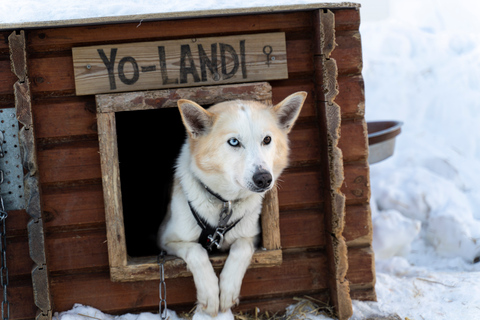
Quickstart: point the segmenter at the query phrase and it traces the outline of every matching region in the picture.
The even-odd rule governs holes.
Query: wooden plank
[[[304,166],[312,164],[318,164],[320,161],[322,151],[324,147],[321,145],[320,138],[319,129],[315,127],[294,127],[292,131],[289,133],[290,147],[290,166]]]
[[[26,229],[27,224],[31,217],[27,214],[25,210],[13,210],[8,212],[9,216],[7,227],[9,237],[10,236],[25,236],[27,232]]]
[[[121,197],[121,190],[118,157],[118,149],[116,135],[115,113],[100,113],[97,115],[98,123],[99,141],[101,153],[100,152],[101,161],[102,179],[104,194],[105,213],[107,224],[107,229],[108,253],[110,267],[118,268],[127,264],[127,258],[126,245],[123,215],[123,207]]]
[[[362,53],[360,33],[357,31],[342,31],[336,33],[336,42],[338,45],[334,51],[332,52],[331,57],[337,62],[338,70],[338,75],[349,74],[361,74],[363,66]]]
[[[51,287],[56,311],[60,312],[70,309],[75,302],[95,307],[107,313],[123,313],[140,308],[158,307],[158,281],[124,282],[111,282],[108,273],[92,273],[88,274],[59,275],[53,278]],[[325,266],[325,257],[322,251],[315,251],[311,252],[289,252],[284,254],[282,265],[270,268],[256,268],[248,270],[244,279],[241,294],[243,300],[252,297],[260,300],[262,296],[283,295],[287,294],[293,297],[297,292],[314,291],[322,292],[325,288],[327,276]],[[168,300],[169,306],[174,309],[176,305],[190,304],[193,306],[196,300],[195,288],[192,277],[167,279]],[[76,292],[71,292],[74,287]]]
[[[265,80],[284,79],[288,77],[287,67],[285,33],[266,33],[251,35],[243,35],[148,42],[138,42],[126,44],[117,44],[86,47],[76,47],[72,49],[76,89],[76,94],[81,95],[182,87],[260,81]]]
[[[373,249],[369,245],[368,247],[358,248],[353,248],[349,250],[348,254],[348,258],[349,268],[347,274],[350,284],[351,290],[368,289],[374,291],[375,281],[375,262]]]
[[[35,305],[33,297],[34,297],[33,289],[31,282],[25,281],[18,281],[20,282],[10,280],[8,288],[8,298],[10,305],[10,319],[16,319],[20,320],[27,319],[34,319],[37,315],[38,309]]]
[[[68,55],[56,56],[48,56],[37,58],[29,58],[29,71],[31,82],[31,89],[33,94],[52,92],[57,92],[57,95],[74,94],[75,87],[72,64],[73,66],[73,62],[72,56],[69,53]]]
[[[337,32],[347,30],[359,30],[360,24],[360,12],[359,8],[354,8],[350,9],[347,8],[343,9],[332,9],[335,15],[335,29]]]
[[[17,81],[17,77],[11,72],[10,65],[10,61],[8,60],[0,60],[0,96],[3,95],[12,95],[13,97],[13,86],[16,81]]]
[[[46,227],[49,232],[57,232],[66,230],[70,230],[97,227],[105,224],[105,212],[102,185],[99,180],[99,184],[90,184],[82,185],[72,188],[67,188],[61,185],[55,192],[43,193],[44,214],[46,221]]]
[[[62,234],[48,237],[46,243],[47,250],[50,254],[49,259],[49,269],[51,273],[56,272],[70,272],[74,270],[79,273],[83,269],[94,269],[100,267],[108,267],[108,254],[106,232],[105,230],[99,230],[97,231],[81,231]]]
[[[314,89],[313,84],[309,76],[306,78],[294,79],[290,78],[289,80],[280,80],[275,82],[272,88],[272,100],[274,105],[280,102],[289,95],[299,91],[305,91],[309,93],[307,97],[305,101],[298,119],[296,123],[300,123],[303,119],[308,118],[312,118],[317,116],[316,109],[314,101],[314,95],[310,93],[312,93]]]
[[[87,179],[95,179],[101,177],[99,149],[98,146],[91,145],[95,143],[89,143],[85,146],[66,148],[68,149],[52,149],[39,151],[38,157],[39,171],[40,179],[41,183],[49,183],[65,181],[69,181]]]
[[[325,200],[323,193],[324,183],[320,172],[311,171],[303,172],[289,172],[288,170],[282,174],[281,181],[278,182],[279,187],[278,191],[279,195],[279,200],[280,210],[284,210],[306,208],[317,206]]]
[[[9,271],[9,276],[12,277],[24,275],[30,275],[32,267],[32,261],[29,255],[29,251],[28,240],[26,236],[16,237],[12,238],[7,241],[7,260]]]
[[[277,188],[275,185],[270,191],[265,194],[264,199],[262,205],[261,215],[262,237],[262,241],[263,247],[269,250],[276,250],[281,249],[280,236],[280,222],[279,214],[278,193]]]
[[[297,211],[291,211],[281,212],[280,219],[280,229],[282,248],[287,249],[317,247],[323,247],[325,244],[325,236],[324,215],[323,208],[319,208],[317,209],[312,209]]]
[[[177,108],[177,102],[181,99],[187,99],[192,100],[201,105],[209,105],[236,99],[264,101],[271,99],[271,86],[266,82],[252,83],[216,86],[210,86],[191,88],[182,88],[165,90],[145,91],[131,92],[116,94],[104,94],[96,95],[97,112],[101,113],[158,109],[165,108]]]
[[[287,40],[287,46],[288,68],[289,78],[293,78],[298,75],[306,76],[307,74],[312,75],[313,67],[313,62],[311,58],[313,53],[312,50],[311,39],[294,39],[290,40]]]
[[[72,66],[73,62],[72,55],[68,52],[63,52],[61,55],[53,57],[49,56],[35,56],[29,59],[29,65],[31,84],[31,89],[34,95],[47,97],[73,95],[75,94],[75,84]],[[287,40],[287,50],[289,79],[298,76],[304,76],[312,73],[312,68],[310,43],[302,39]]]
[[[134,41],[146,41],[179,38],[190,38],[193,34],[197,37],[205,37],[228,32],[233,34],[246,33],[280,31],[298,32],[303,30],[309,32],[311,25],[310,12],[299,12],[287,13],[210,17],[195,19],[179,20],[145,21],[139,26],[138,22],[121,24],[85,26],[58,28],[48,28],[28,30],[29,48],[33,53],[62,51],[66,51],[79,44],[97,45],[107,43],[122,43]]]
[[[342,151],[344,163],[356,161],[363,161],[367,160],[368,156],[368,135],[366,123],[363,119],[359,120],[350,121],[346,121],[342,119],[341,129],[341,133],[339,141],[338,146]]]
[[[354,247],[361,246],[366,246],[371,244],[373,231],[371,217],[371,213],[370,208],[368,204],[363,204],[357,205],[346,206],[345,228],[343,234],[347,243],[349,249]]]
[[[80,99],[52,99],[38,103],[34,103],[34,113],[37,136],[39,138],[68,137],[69,136],[96,135],[97,131],[95,105],[95,100],[91,97]]]
[[[364,83],[362,75],[339,75],[338,80],[339,90],[339,94],[336,98],[336,102],[341,106],[341,111],[342,119],[363,119],[365,115],[365,106]]]
[[[48,252],[52,253],[49,257],[49,263],[50,271],[55,273],[64,272],[70,272],[79,273],[86,269],[108,268],[108,249],[106,243],[105,229],[88,230],[88,224],[90,220],[83,221],[86,226],[82,229],[74,230],[63,224],[64,232],[59,233],[59,228],[54,229],[56,233],[51,233],[47,240]],[[292,211],[280,214],[280,226],[281,244],[284,249],[305,248],[317,248],[325,245],[325,231],[323,219],[323,211],[319,209],[308,209],[310,210]],[[144,257],[131,260],[135,264],[146,263],[152,268],[156,268],[156,258]],[[257,255],[254,262],[257,267],[272,258],[267,256]],[[29,271],[30,263],[28,259],[22,259],[21,266],[23,271]],[[22,252],[22,244],[19,239],[12,247],[18,248],[18,252]],[[77,222],[82,217],[72,218],[65,217],[64,219]],[[68,211],[61,215],[66,216],[72,215]],[[183,263],[180,263],[185,273],[186,269]],[[221,265],[221,261],[216,263],[214,259],[212,263]],[[153,278],[159,275],[154,273]],[[84,259],[87,254],[89,259]],[[142,269],[136,268],[137,272]]]
[[[360,204],[364,204],[369,202],[370,196],[370,187],[369,166],[367,162],[363,161],[364,162],[346,163],[344,169],[345,179],[343,184],[341,190],[346,196],[347,205]]]

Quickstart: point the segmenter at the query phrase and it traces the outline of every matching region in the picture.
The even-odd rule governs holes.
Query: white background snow
[[[397,137],[395,155],[389,159],[371,166],[372,210],[377,277],[376,290],[379,302],[366,302],[354,301],[354,319],[365,319],[374,315],[398,314],[402,319],[480,319],[480,262],[475,263],[480,255],[480,3],[475,0],[422,0],[361,0],[362,34],[367,120],[399,120],[404,122],[401,135]],[[274,1],[252,0],[222,2],[213,0],[190,0],[182,2],[149,0],[84,1],[66,0],[1,0],[0,5],[0,24],[165,12],[309,3],[320,1],[278,0]],[[57,315],[61,320],[86,319],[81,314],[107,319],[114,318],[88,306],[77,305],[70,311]],[[119,318],[129,320],[158,320],[158,315],[144,313],[140,315],[125,315]]]

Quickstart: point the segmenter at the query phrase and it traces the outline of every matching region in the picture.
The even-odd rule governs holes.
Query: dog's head
[[[287,165],[289,152],[287,135],[291,129],[299,114],[307,95],[307,92],[298,92],[289,96],[275,106],[268,106],[258,102],[237,100],[219,103],[206,110],[191,100],[179,100],[178,104],[184,124],[188,133],[189,147],[192,158],[191,167],[203,182],[221,192],[240,195],[246,191],[260,193],[271,189],[275,181]]]

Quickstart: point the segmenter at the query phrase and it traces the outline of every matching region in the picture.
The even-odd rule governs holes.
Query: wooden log
[[[95,106],[95,100],[91,97],[84,98],[56,99],[50,99],[39,102],[35,102],[33,106],[34,110],[36,130],[38,139],[51,138],[61,138],[67,141],[69,136],[89,136],[97,134],[97,128]]]
[[[332,9],[335,15],[335,31],[339,32],[347,30],[352,30],[356,31],[359,30],[360,24],[360,10],[357,8],[352,8],[350,9],[342,9],[340,10],[336,9]]]
[[[364,86],[363,77],[360,75],[339,75],[338,80],[339,90],[340,92],[336,99],[337,104],[341,105],[341,111],[342,119],[346,120],[349,119],[363,119],[365,114],[365,107]]]
[[[49,258],[49,268],[51,273],[69,273],[73,271],[80,272],[85,269],[94,269],[108,266],[108,253],[106,232],[104,229],[96,231],[78,231],[69,233],[52,235],[47,239],[47,250],[52,254]]]
[[[345,163],[345,179],[343,184],[341,190],[346,196],[347,205],[362,204],[368,203],[370,198],[370,188],[369,167],[368,163],[366,161],[362,162]]]
[[[368,135],[366,123],[363,119],[355,121],[344,121],[342,118],[341,132],[341,136],[339,140],[338,147],[342,150],[343,158],[344,163],[358,161],[365,161],[368,157]]]
[[[294,32],[310,30],[311,22],[309,11],[299,12],[272,14],[246,15],[201,18],[197,19],[153,21],[144,21],[138,29],[138,22],[133,23],[57,28],[51,28],[33,29],[28,32],[29,46],[33,53],[65,51],[70,50],[73,44],[85,43],[91,45],[106,43],[125,43],[133,40],[137,42],[144,41],[178,38],[192,37],[192,30],[194,30],[194,37],[203,37],[228,32],[234,34],[244,33],[263,32],[282,29]]]
[[[282,247],[285,249],[289,249],[316,248],[325,246],[324,208],[321,207],[317,209],[310,209],[298,211],[287,211],[281,212],[280,219],[280,230]]]
[[[298,167],[312,165],[318,165],[320,162],[323,146],[321,144],[319,130],[317,127],[303,126],[294,127],[289,134],[290,146],[290,167]]]
[[[11,99],[13,96],[13,86],[15,82],[16,82],[18,78],[11,72],[10,65],[10,61],[8,60],[0,60],[0,97],[5,95],[9,95],[8,96],[4,98],[0,98],[0,100],[5,99]]]
[[[108,268],[108,249],[106,245],[106,236],[104,228],[91,229],[91,225],[88,224],[89,220],[85,220],[84,226],[76,224],[70,227],[67,225],[63,225],[65,231],[60,233],[51,233],[47,241],[47,245],[48,251],[52,253],[49,258],[50,268],[55,274],[64,273],[81,273],[88,269],[95,270]],[[284,249],[305,248],[316,248],[325,246],[323,218],[323,211],[319,209],[315,210],[290,211],[287,213],[282,213],[280,217],[281,242]],[[27,259],[16,259],[21,267],[20,270],[29,271],[30,263]],[[26,245],[19,241],[11,246],[18,248],[18,252],[23,252],[21,248]],[[261,261],[256,261],[257,266],[261,264]],[[59,232],[59,228],[51,230]],[[136,259],[140,263],[142,259]],[[88,255],[88,259],[84,258]],[[149,263],[153,263],[149,259]]]
[[[33,58],[29,60],[30,77],[32,81],[32,91],[34,95],[47,96],[58,96],[73,95],[75,91],[75,85],[72,67],[73,59],[70,53],[64,52],[62,55],[53,57],[41,57]],[[310,42],[302,39],[300,40],[287,40],[287,47],[288,67],[289,77],[296,74],[310,74],[312,69],[312,64],[310,59],[311,55]]]
[[[26,236],[10,238],[7,242],[7,259],[9,271],[9,276],[13,278],[19,276],[31,275],[30,274],[32,267],[32,261],[29,255],[29,251],[28,240]]]
[[[57,312],[71,309],[74,302],[95,307],[106,313],[124,313],[128,305],[129,310],[150,307],[158,306],[158,281],[124,282],[111,282],[107,273],[92,273],[88,274],[59,275],[52,279],[52,291]],[[278,267],[249,269],[246,274],[243,282],[241,294],[242,299],[267,297],[285,295],[295,296],[297,292],[305,292],[305,287],[311,292],[322,292],[326,287],[327,276],[325,266],[326,261],[323,252],[314,251],[312,252],[297,252],[285,253],[282,265]],[[167,285],[169,304],[171,309],[180,304],[189,304],[193,305],[196,299],[194,281],[190,278],[183,278],[167,279]],[[71,294],[71,287],[75,287],[75,295]]]
[[[278,188],[280,210],[298,209],[316,206],[324,201],[324,199],[322,191],[324,187],[324,182],[321,177],[321,173],[316,171],[296,172],[291,172],[287,171],[283,173],[281,180],[278,182],[279,190]]]
[[[286,97],[291,94],[300,91],[305,91],[309,93],[305,101],[298,119],[297,120],[297,125],[303,121],[307,118],[313,118],[316,120],[317,115],[316,110],[313,93],[314,87],[312,83],[310,78],[305,78],[291,79],[284,81],[275,81],[274,85],[272,88],[272,100],[274,105],[280,102]],[[293,130],[295,130],[295,126]]]
[[[38,153],[38,160],[40,171],[40,181],[43,183],[52,183],[56,182],[89,179],[95,179],[101,177],[99,150],[97,141],[89,142],[84,145],[73,146],[72,148],[65,149],[61,148],[57,149],[43,150]]]
[[[368,204],[363,204],[359,205],[352,205],[346,206],[345,227],[343,234],[347,243],[349,249],[354,247],[371,245],[372,239],[373,230],[372,226],[370,207]]]
[[[375,262],[373,249],[369,246],[361,248],[363,247],[349,249],[348,258],[350,267],[347,273],[347,277],[349,278],[351,290],[362,290],[371,289],[374,293],[373,289],[375,285]]]
[[[336,40],[338,47],[332,52],[331,57],[337,61],[338,69],[338,74],[360,74],[363,68],[362,53],[360,33],[357,31],[340,31],[336,33]]]
[[[34,301],[34,295],[32,286],[31,281],[19,281],[19,283],[14,283],[14,281],[10,281],[8,288],[8,297],[10,305],[10,319],[19,319],[21,320],[34,319],[38,311]]]
[[[50,271],[57,275],[65,273],[81,273],[90,269],[89,273],[99,269],[104,270],[108,268],[108,249],[106,243],[106,234],[104,228],[94,229],[90,229],[86,219],[84,228],[79,225],[75,225],[70,228],[66,225],[62,226],[66,231],[59,233],[51,233],[47,241],[47,245],[48,251],[52,253],[49,257],[49,263]],[[323,211],[319,209],[315,210],[290,211],[282,214],[280,218],[281,241],[283,249],[306,248],[316,248],[324,246],[325,242],[324,234],[323,215]],[[17,255],[20,255],[26,245],[20,239],[13,243],[12,247],[17,248],[11,252],[16,254],[9,261],[13,259],[18,262],[18,269],[20,273],[30,270],[30,263],[28,259],[16,259]],[[262,262],[260,261],[254,261],[258,267]],[[148,258],[148,263],[156,262]],[[140,263],[143,259],[135,259]],[[61,230],[53,229],[57,232]],[[84,258],[88,255],[88,259]]]
[[[52,191],[43,194],[44,206],[44,214],[46,222],[46,227],[49,233],[58,232],[73,231],[77,229],[87,229],[105,227],[105,212],[102,185],[99,179],[97,184],[90,184],[80,185],[73,187],[69,187],[62,185]]]

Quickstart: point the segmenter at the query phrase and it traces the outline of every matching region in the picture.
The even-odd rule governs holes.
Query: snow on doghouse
[[[177,13],[0,26],[0,111],[3,136],[2,147],[13,158],[0,158],[0,168],[7,173],[0,190],[7,200],[6,259],[9,272],[8,293],[11,319],[51,319],[52,312],[69,310],[77,302],[112,314],[159,310],[159,269],[155,236],[167,204],[174,160],[185,135],[176,106],[177,99],[187,98],[206,106],[225,100],[241,98],[277,103],[293,92],[306,91],[310,94],[291,134],[291,160],[277,187],[265,197],[262,215],[262,242],[244,279],[238,311],[281,311],[294,302],[294,297],[310,296],[329,304],[341,320],[352,314],[351,299],[375,300],[375,280],[369,200],[370,195],[367,132],[364,111],[359,5],[350,3],[337,3]],[[183,261],[170,255],[165,262],[168,307],[174,310],[190,310],[196,299],[194,283]],[[226,256],[211,256],[212,265],[221,270]]]

